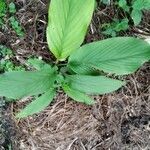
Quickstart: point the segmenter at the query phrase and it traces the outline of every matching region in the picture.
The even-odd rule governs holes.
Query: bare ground
[[[10,115],[12,120],[11,122],[12,126],[10,132],[15,131],[12,136],[10,133],[10,140],[14,142],[12,144],[15,150],[133,150],[150,150],[150,63],[147,63],[134,74],[129,76],[121,77],[119,78],[127,80],[127,85],[118,91],[111,94],[95,97],[96,104],[90,107],[82,104],[71,101],[61,90],[52,104],[39,114],[33,116],[23,120],[16,120],[14,116],[15,113],[25,106],[29,99],[25,99],[9,105],[7,108],[6,114],[10,121]],[[15,0],[18,10],[16,15],[24,28],[26,34],[25,38],[19,39],[11,29],[4,32],[0,32],[3,37],[1,42],[12,48],[16,54],[16,62],[24,65],[26,59],[30,56],[42,57],[46,61],[52,63],[54,59],[52,55],[49,52],[46,42],[45,33],[47,18],[48,1],[36,0]],[[113,5],[109,7],[103,7],[105,6],[98,7],[95,13],[86,38],[85,42],[90,42],[105,38],[101,33],[99,26],[103,23],[109,21],[114,17],[120,17],[120,14],[117,14]],[[145,16],[141,24],[137,27],[132,27],[126,32],[119,33],[125,37],[126,35],[139,36],[143,38],[148,38],[150,34],[150,23],[149,12],[145,12]]]

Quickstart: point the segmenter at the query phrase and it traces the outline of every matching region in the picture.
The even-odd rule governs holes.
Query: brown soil
[[[111,94],[100,96],[95,96],[96,105],[90,107],[79,103],[74,102],[70,99],[61,91],[58,94],[55,98],[54,102],[42,112],[38,114],[22,120],[16,120],[13,114],[25,106],[29,99],[24,99],[15,103],[9,104],[5,111],[4,119],[11,125],[5,125],[9,134],[5,134],[11,142],[13,150],[129,150],[135,149],[138,150],[150,150],[150,63],[147,63],[134,74],[119,78],[127,80],[127,85],[118,91]],[[18,10],[16,16],[20,21],[24,29],[26,34],[24,38],[18,38],[14,32],[9,27],[7,31],[0,32],[0,43],[5,44],[13,49],[16,55],[15,60],[24,66],[27,57],[34,56],[41,57],[46,61],[52,63],[55,59],[49,52],[46,41],[45,35],[45,31],[47,23],[47,12],[49,0],[16,0],[15,2]],[[117,14],[113,5],[109,7],[102,6],[97,8],[93,17],[85,42],[89,42],[107,38],[101,34],[99,27],[103,23],[110,21],[114,17],[120,17],[124,14]],[[126,32],[119,33],[125,37],[127,35],[138,36],[146,39],[150,34],[150,21],[149,12],[145,12],[143,22],[137,27],[132,27]]]

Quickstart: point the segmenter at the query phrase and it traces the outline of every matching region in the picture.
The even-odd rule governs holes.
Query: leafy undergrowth
[[[127,79],[128,84],[124,88],[117,92],[107,95],[94,97],[96,101],[95,106],[89,107],[75,102],[69,101],[67,96],[61,91],[59,93],[55,98],[54,103],[41,113],[20,121],[19,122],[12,116],[25,106],[32,98],[23,99],[20,101],[10,104],[9,105],[8,109],[11,110],[10,115],[14,120],[17,127],[17,137],[15,150],[28,150],[32,149],[43,150],[73,150],[75,149],[80,150],[84,149],[91,150],[102,150],[138,149],[143,148],[147,149],[150,147],[149,143],[150,121],[150,99],[149,95],[150,75],[150,64],[147,63],[138,71],[134,75],[123,77]],[[12,61],[19,63],[19,65],[23,66],[28,58],[34,56],[39,57],[48,62],[53,62],[53,56],[50,56],[46,42],[45,31],[47,23],[47,12],[49,0],[34,1],[26,0],[24,1],[14,1],[16,5],[16,11],[13,15],[19,22],[25,30],[25,34],[23,37],[19,37],[9,23],[6,24],[6,28],[0,30],[0,43],[12,49],[15,54],[15,59]],[[129,35],[142,37],[143,38],[148,38],[150,29],[150,23],[149,12],[142,12],[144,13],[142,21],[138,26],[134,26],[133,23],[129,23],[126,31],[120,29],[127,21],[122,23],[121,19],[126,18],[126,14],[119,9],[116,14],[116,5],[112,1],[110,5],[103,4],[97,7],[85,41],[85,43],[107,38],[111,35],[104,34],[103,31],[108,27],[115,29],[115,33],[111,31],[114,36],[119,36],[117,35],[125,36]],[[115,22],[119,21],[119,25]]]
[[[25,70],[25,67],[24,67],[20,65],[18,65],[13,62],[13,58],[15,57],[11,49],[10,49],[3,45],[0,45],[0,59],[1,57],[0,62],[0,72],[10,71],[8,72],[15,71],[21,71]]]

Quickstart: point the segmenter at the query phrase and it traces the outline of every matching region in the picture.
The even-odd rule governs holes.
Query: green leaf
[[[134,22],[134,23],[136,26],[139,25],[140,21],[141,23],[142,17],[142,11],[140,10],[133,9],[131,13],[131,16]]]
[[[84,39],[84,37],[86,33],[91,20],[94,8],[95,0],[82,0],[78,1],[74,0],[51,0],[49,11],[49,15],[47,31],[47,41],[50,49],[57,59],[62,60],[66,59],[70,54],[70,53],[78,48],[82,43]]]
[[[119,6],[120,7],[124,9],[125,11],[129,12],[129,6],[127,5],[127,1],[125,0],[119,0],[118,4]]]
[[[63,89],[67,95],[73,99],[74,100],[78,102],[80,102],[90,105],[94,104],[94,100],[92,99],[88,96],[81,92],[77,90],[75,90],[71,88],[67,85],[65,85],[64,84]]]
[[[52,87],[53,87],[54,81],[56,76],[55,73],[54,69],[49,70],[35,71],[30,72],[20,71],[8,72],[1,75],[0,76],[0,96],[4,96],[9,98],[16,99],[23,98],[23,97],[35,95],[44,93],[44,92]]]
[[[148,10],[150,10],[150,0],[144,0],[143,5],[143,9]]]
[[[32,58],[28,59],[29,66],[30,65],[36,69],[39,70],[47,69],[51,69],[52,67],[48,64],[46,63],[42,60],[35,58]]]
[[[0,17],[4,16],[6,12],[6,4],[4,0],[1,0],[0,3]]]
[[[118,75],[123,75],[132,73],[138,69],[141,65],[150,59],[150,45],[146,42],[142,40],[130,37],[119,37],[115,38],[112,38],[105,40],[100,41],[85,45],[80,48],[70,56],[69,61],[68,67],[78,74],[87,74],[88,71],[89,73],[89,69],[94,68],[99,70],[103,70],[105,72],[110,73],[114,73]]]
[[[81,75],[68,75],[67,77],[66,75],[66,80],[68,83],[70,87],[70,88],[81,91],[81,92],[89,94],[104,94],[109,93],[116,90],[125,84],[125,83],[121,81],[108,78],[104,76],[97,76]]]
[[[113,28],[109,28],[102,32],[104,35],[109,35],[113,37],[116,37],[116,32]]]
[[[54,89],[50,89],[52,90],[49,90],[46,92],[44,94],[33,101],[28,105],[19,113],[18,113],[16,117],[19,118],[24,118],[30,115],[32,115],[36,113],[38,113],[46,108],[52,101],[55,95],[55,93]]]
[[[128,22],[129,22],[127,18],[124,18],[126,19],[122,19],[120,22],[116,22],[116,24],[114,28],[114,30],[118,32],[127,30],[129,27]]]
[[[16,11],[16,7],[14,3],[12,1],[9,5],[9,12],[11,13],[15,13]]]
[[[148,10],[150,9],[150,0],[134,0],[132,6],[133,9],[138,10],[145,10],[143,9]]]
[[[142,10],[143,4],[143,0],[134,0],[132,4],[132,8],[136,10]]]
[[[136,26],[137,25],[140,23],[140,22],[142,18],[142,10],[150,10],[150,0],[134,0],[132,6],[133,10],[131,14],[131,16]]]
[[[110,0],[102,0],[102,4],[103,3],[106,5],[110,5],[111,1],[110,3]]]

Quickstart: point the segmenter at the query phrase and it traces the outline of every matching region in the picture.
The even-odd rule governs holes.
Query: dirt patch
[[[11,108],[8,104],[7,105],[2,97],[0,100],[0,150],[19,150],[18,147],[19,147],[18,144],[18,140],[19,127],[18,129],[15,125],[14,119],[13,121],[12,116],[11,112],[12,114]]]

